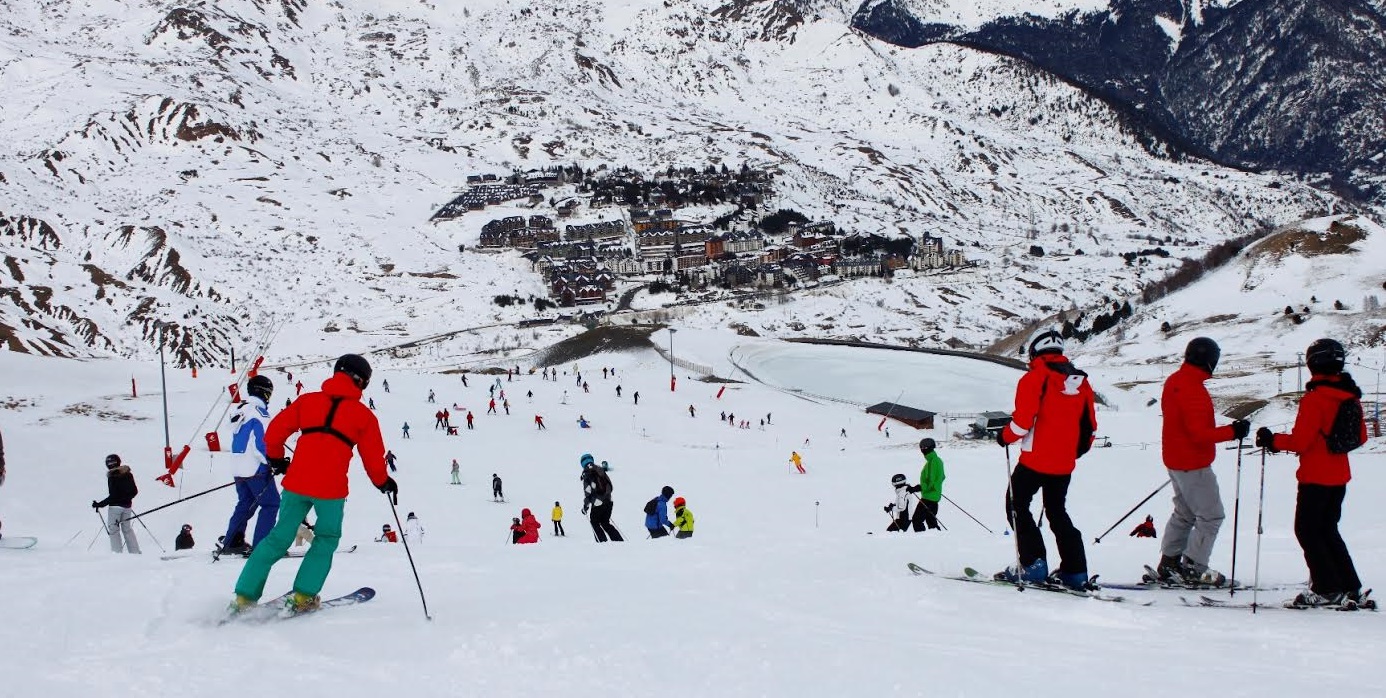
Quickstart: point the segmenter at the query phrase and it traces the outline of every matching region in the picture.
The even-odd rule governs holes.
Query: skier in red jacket
[[[1056,581],[1074,589],[1088,588],[1090,584],[1081,532],[1075,527],[1066,510],[1066,497],[1076,459],[1092,447],[1096,425],[1094,393],[1085,373],[1073,366],[1063,354],[1063,338],[1058,331],[1048,327],[1033,334],[1027,343],[1029,369],[1017,384],[1012,422],[998,432],[998,443],[1006,447],[1019,441],[1022,450],[1011,476],[1006,511],[1015,531],[1020,569],[1010,566],[995,577],[1009,581],[1045,582],[1049,576],[1044,539],[1029,509],[1035,494],[1040,492],[1061,559]]]
[[[515,542],[522,544],[537,543],[539,540],[539,533],[542,526],[533,515],[530,509],[526,508],[521,511],[520,532],[522,536]]]
[[[283,474],[283,494],[278,520],[268,536],[254,550],[243,568],[236,585],[236,597],[232,610],[237,611],[253,606],[261,596],[273,564],[282,559],[293,542],[299,525],[311,510],[316,511],[315,536],[299,568],[286,607],[293,612],[311,611],[319,606],[318,595],[331,568],[333,555],[341,537],[344,504],[348,493],[348,468],[355,448],[372,483],[385,494],[397,496],[397,485],[387,472],[384,457],[385,449],[375,414],[361,403],[362,392],[368,385],[372,371],[366,359],[350,353],[337,359],[333,375],[322,384],[322,391],[302,395],[270,422],[265,435],[266,456],[275,475]],[[292,463],[285,456],[285,440],[296,431],[301,433]]]
[[[1204,383],[1214,372],[1220,357],[1220,348],[1213,339],[1198,336],[1186,345],[1183,365],[1166,380],[1162,394],[1162,456],[1174,489],[1173,511],[1166,527],[1157,570],[1160,580],[1221,587],[1227,580],[1222,573],[1209,568],[1210,557],[1225,514],[1216,477],[1211,467],[1215,459],[1217,442],[1245,439],[1250,430],[1250,421],[1238,420],[1220,428],[1216,425],[1213,403]]]
[[[1358,402],[1355,444],[1364,443],[1368,437],[1361,417],[1360,399],[1362,392],[1344,368],[1346,354],[1341,344],[1331,339],[1319,339],[1311,344],[1305,354],[1305,361],[1311,373],[1292,431],[1278,434],[1265,427],[1258,429],[1255,444],[1270,452],[1289,451],[1298,454],[1299,466],[1297,471],[1298,489],[1294,528],[1310,573],[1310,591],[1302,593],[1286,604],[1298,607],[1357,603],[1361,598],[1361,583],[1349,552],[1338,529],[1347,484],[1351,479],[1349,460],[1346,452],[1333,452],[1327,437],[1334,434],[1341,404],[1350,400]]]

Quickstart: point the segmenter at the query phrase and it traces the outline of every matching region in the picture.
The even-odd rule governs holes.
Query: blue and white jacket
[[[235,469],[235,475],[239,477],[250,477],[252,464],[248,462],[253,458],[256,467],[252,476],[261,477],[269,475],[268,462],[264,437],[266,426],[270,419],[266,403],[258,397],[249,396],[239,405],[230,420],[234,432],[232,438],[231,449],[233,454],[244,454],[245,458]]]

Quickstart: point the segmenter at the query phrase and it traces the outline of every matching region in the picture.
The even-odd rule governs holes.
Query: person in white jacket
[[[413,511],[408,513],[404,526],[404,535],[407,542],[417,544],[421,543],[424,534],[424,530],[419,520]]]
[[[280,495],[265,456],[264,433],[270,418],[267,406],[273,391],[273,383],[267,376],[257,375],[249,379],[247,386],[248,397],[240,404],[230,420],[235,431],[232,440],[232,452],[236,457],[235,488],[237,495],[237,504],[233,511],[219,552],[246,555],[267,536],[275,524],[280,506]],[[256,515],[259,510],[255,528],[250,540],[246,541],[246,532],[250,518]]]
[[[894,514],[895,518],[886,531],[909,531],[911,499],[918,499],[914,493],[916,488],[910,486],[905,475],[897,474],[890,479],[895,493],[895,501],[885,506],[885,512]]]

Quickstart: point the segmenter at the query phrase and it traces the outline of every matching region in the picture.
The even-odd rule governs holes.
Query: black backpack
[[[648,501],[644,508],[644,513],[648,516],[656,515],[659,497],[657,497]]]
[[[1364,425],[1364,417],[1360,400],[1354,397],[1350,397],[1339,403],[1335,417],[1329,432],[1324,435],[1327,447],[1331,453],[1340,454],[1346,454],[1359,447],[1363,444],[1361,437]]]

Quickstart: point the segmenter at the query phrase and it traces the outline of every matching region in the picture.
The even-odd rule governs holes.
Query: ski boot
[[[1011,566],[993,576],[993,580],[1019,584],[1023,583],[1044,584],[1049,577],[1047,562],[1043,557],[1022,568]]]
[[[320,597],[305,595],[298,592],[295,592],[286,598],[284,609],[289,615],[295,615],[309,612],[317,610],[321,607]]]
[[[1298,594],[1294,599],[1285,602],[1284,606],[1288,608],[1301,609],[1329,606],[1341,606],[1346,598],[1347,594],[1329,594],[1321,595],[1311,590],[1307,590]]]
[[[1054,586],[1061,586],[1074,591],[1093,592],[1099,591],[1100,588],[1086,572],[1068,573],[1056,572],[1047,579],[1048,583]]]
[[[234,616],[256,607],[256,601],[239,595],[236,595],[228,607],[228,616]]]

